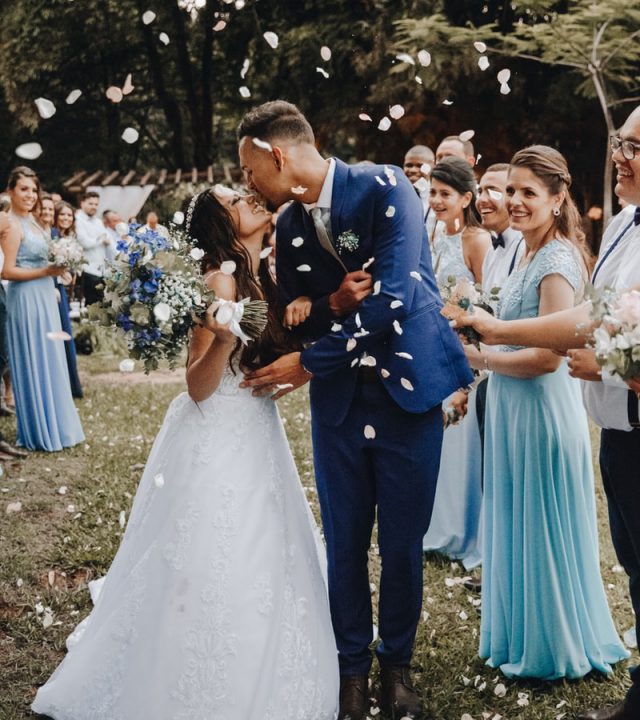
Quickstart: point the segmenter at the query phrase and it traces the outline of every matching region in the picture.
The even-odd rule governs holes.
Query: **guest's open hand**
[[[245,380],[240,383],[240,387],[253,389],[253,395],[258,396],[273,394],[273,399],[276,400],[295,389],[303,385],[311,378],[311,374],[305,370],[300,361],[300,352],[294,352],[282,356],[268,366],[245,374]]]

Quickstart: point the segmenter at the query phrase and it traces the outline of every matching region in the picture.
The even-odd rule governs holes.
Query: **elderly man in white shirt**
[[[84,298],[87,305],[100,301],[104,293],[98,287],[103,281],[105,262],[107,256],[108,248],[112,242],[106,232],[105,226],[97,214],[99,202],[99,193],[90,191],[83,195],[80,201],[80,209],[76,214],[76,232],[78,240],[83,247],[88,264],[84,268],[82,276]]]

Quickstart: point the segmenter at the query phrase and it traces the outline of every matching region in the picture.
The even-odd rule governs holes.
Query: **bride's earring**
[[[559,207],[555,207],[552,212],[553,212],[553,215],[557,217],[560,215],[560,209]]]

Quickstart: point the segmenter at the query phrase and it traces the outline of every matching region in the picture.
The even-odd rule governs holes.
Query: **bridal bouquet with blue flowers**
[[[259,337],[267,323],[267,302],[245,299],[237,303],[221,300],[206,286],[200,265],[204,252],[193,244],[188,235],[176,225],[172,225],[168,238],[136,224],[127,225],[123,223],[116,229],[121,237],[116,246],[118,253],[105,272],[103,301],[89,306],[89,318],[105,326],[119,328],[125,335],[130,356],[143,362],[146,373],[158,368],[160,360],[166,360],[172,370],[177,365],[181,352],[187,343],[190,329],[198,323],[212,303],[219,303],[215,318],[221,323],[228,324],[233,333],[244,343]],[[235,264],[229,261],[221,270],[230,274],[235,270]]]

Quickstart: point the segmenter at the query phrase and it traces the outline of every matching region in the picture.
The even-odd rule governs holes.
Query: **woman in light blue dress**
[[[465,417],[458,423],[448,425],[444,433],[436,495],[429,529],[423,540],[423,549],[440,553],[454,559],[460,559],[467,570],[476,567],[481,561],[480,523],[482,498],[482,449],[475,405],[475,391],[471,391],[466,399],[462,392],[455,393],[443,403],[443,409],[466,402],[467,409]],[[471,167],[463,160],[449,157],[437,164],[432,170],[431,179],[430,204],[441,227],[447,229],[435,235],[432,241],[432,260],[437,282],[441,287],[448,284],[449,278],[466,279],[473,284],[481,282],[482,264],[491,243],[489,234],[480,227],[479,216],[475,207],[475,178]]]
[[[492,369],[487,394],[484,479],[484,561],[480,655],[509,677],[533,677],[547,680],[582,677],[594,669],[604,673],[611,672],[611,665],[628,656],[614,628],[600,574],[594,486],[588,426],[578,383],[570,377],[564,360],[549,350],[504,347],[497,353],[484,354],[469,346],[468,355],[472,366]],[[579,216],[568,190],[571,180],[563,155],[550,147],[536,146],[517,152],[511,162],[506,197],[513,227],[523,233],[527,248],[519,267],[512,273],[502,291],[499,315],[502,319],[528,318],[572,307],[580,299],[586,276]]]
[[[17,445],[34,450],[57,451],[84,441],[84,436],[79,417],[72,398],[53,277],[64,274],[64,269],[48,263],[48,236],[30,213],[38,200],[39,184],[36,176],[30,168],[20,167],[11,172],[8,187],[11,204],[10,226],[3,241],[4,261],[2,276],[10,281],[7,292],[7,338],[9,350],[9,360],[16,403]]]

